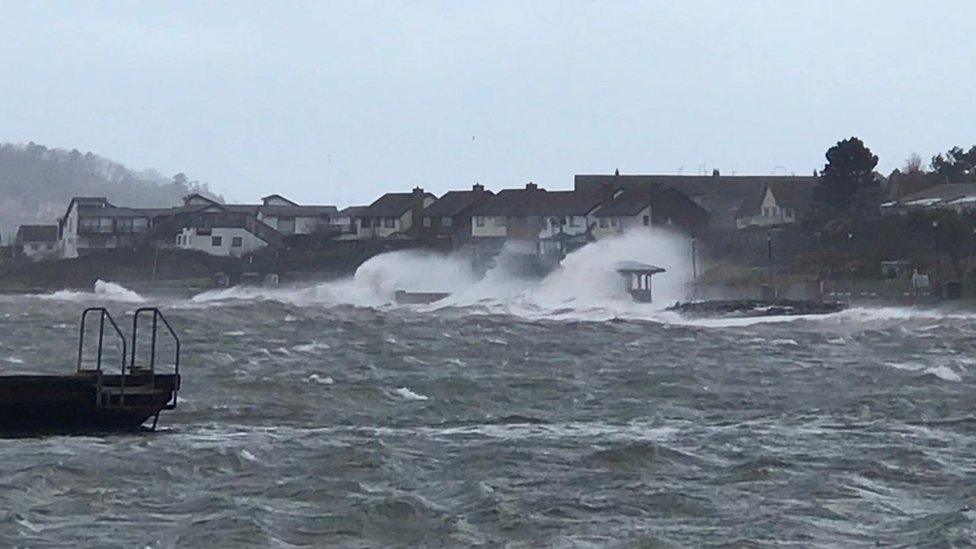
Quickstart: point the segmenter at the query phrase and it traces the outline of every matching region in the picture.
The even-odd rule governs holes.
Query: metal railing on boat
[[[136,310],[133,317],[131,355],[128,352],[129,347],[124,334],[107,309],[103,307],[86,308],[82,313],[78,347],[77,370],[79,374],[93,374],[96,379],[96,406],[100,408],[113,407],[120,408],[137,407],[142,404],[126,404],[126,395],[133,397],[156,394],[157,335],[160,323],[169,333],[174,343],[174,358],[173,367],[176,383],[172,389],[172,397],[162,409],[172,409],[176,407],[178,397],[181,345],[179,337],[158,308],[152,307],[144,307]],[[121,347],[120,374],[117,385],[106,385],[102,365],[106,319],[119,338]],[[146,314],[152,314],[152,323],[148,367],[137,366],[137,347],[140,318]],[[84,367],[86,329],[89,315],[95,313],[99,315],[98,336],[94,369]]]

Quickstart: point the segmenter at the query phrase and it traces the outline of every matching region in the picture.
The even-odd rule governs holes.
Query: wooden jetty
[[[155,430],[160,412],[176,408],[180,383],[180,340],[158,308],[140,308],[133,315],[131,347],[115,321],[105,308],[89,308],[82,313],[76,370],[72,375],[14,375],[0,376],[0,436],[36,435],[57,433],[70,434],[138,430],[150,419]],[[171,373],[157,373],[157,333],[161,327],[171,337],[174,351]],[[103,368],[103,345],[107,335],[117,336],[121,350],[117,373],[106,373]],[[86,325],[90,315],[97,316],[97,346],[93,365],[85,362]],[[137,362],[137,344],[141,318],[151,322],[149,357]]]

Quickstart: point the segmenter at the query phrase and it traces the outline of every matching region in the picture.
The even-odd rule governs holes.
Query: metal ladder
[[[126,354],[129,346],[123,333],[107,309],[103,307],[92,307],[84,310],[82,314],[79,337],[76,373],[96,376],[95,405],[99,409],[113,408],[124,409],[145,406],[140,401],[160,393],[155,383],[157,352],[157,335],[160,324],[166,329],[174,343],[173,371],[178,377],[180,365],[180,339],[157,307],[146,307],[137,309],[133,317],[131,355]],[[105,378],[102,367],[103,351],[106,321],[118,337],[121,345],[120,374],[117,378]],[[99,315],[95,367],[86,369],[84,361],[84,348],[88,315],[96,313]],[[148,364],[137,364],[137,348],[140,317],[146,314],[152,314],[152,326]],[[161,409],[172,409],[177,406],[178,384],[173,388],[172,399]],[[128,395],[129,403],[125,402]]]

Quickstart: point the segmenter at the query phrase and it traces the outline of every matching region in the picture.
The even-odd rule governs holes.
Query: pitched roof
[[[369,206],[349,206],[337,212],[339,216],[343,216],[354,217],[360,214],[366,210]]]
[[[906,196],[898,201],[903,204],[911,202],[933,199],[940,201],[951,201],[970,196],[976,196],[976,183],[953,183],[938,185]]]
[[[766,186],[772,183],[783,182],[799,182],[816,183],[816,178],[812,176],[730,176],[714,175],[694,176],[672,175],[612,175],[575,175],[575,186],[576,190],[597,191],[609,185],[614,188],[652,188],[656,186],[675,189],[694,201],[711,215],[712,222],[717,226],[735,227],[735,218],[743,203],[756,193],[763,193]]]
[[[358,215],[362,217],[399,217],[414,207],[414,193],[410,192],[405,193],[387,193],[375,201],[362,212]],[[423,193],[423,196],[436,199],[436,197],[430,193]]]
[[[547,191],[543,189],[506,189],[499,192],[474,209],[474,213],[480,215],[521,217],[539,215],[584,215],[589,213],[600,204],[601,198],[598,193],[571,191]]]
[[[287,203],[291,205],[297,206],[298,204],[286,198],[279,194],[273,194],[266,196],[261,199],[263,203],[267,205],[268,202],[276,199]]]
[[[814,200],[814,193],[816,186],[816,179],[811,178],[802,180],[788,182],[784,181],[769,183],[769,189],[773,194],[778,206],[796,209],[805,209],[813,206]]]
[[[261,214],[268,216],[284,216],[307,217],[329,216],[338,214],[338,209],[334,206],[306,205],[292,205],[288,206],[280,205],[263,205],[258,207]]]
[[[622,191],[615,197],[599,209],[596,213],[596,217],[611,217],[634,216],[638,214],[653,202],[653,197],[659,189],[655,187],[646,189],[626,189]]]
[[[772,193],[778,207],[785,208],[791,208],[795,210],[805,210],[812,207],[814,202],[814,193],[816,181],[813,177],[802,180],[792,181],[776,181],[768,183],[761,191],[752,193],[745,199],[736,212],[736,218],[751,217],[762,214],[762,207],[767,191]]]
[[[470,190],[468,191],[450,191],[426,208],[423,212],[423,216],[435,217],[454,216],[462,212],[480,201],[486,200],[494,194],[490,191],[480,191]]]
[[[26,242],[56,242],[58,239],[58,225],[21,225],[18,229],[16,236],[16,241],[18,244]]]

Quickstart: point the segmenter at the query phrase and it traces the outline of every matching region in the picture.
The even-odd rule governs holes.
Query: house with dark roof
[[[802,222],[812,212],[814,205],[814,193],[816,180],[805,180],[788,182],[780,181],[768,182],[763,189],[748,196],[739,209],[736,215],[736,222],[737,228],[742,229],[753,227],[766,227],[792,225]]]
[[[494,195],[491,191],[486,191],[482,184],[474,184],[471,190],[461,191],[450,191],[425,208],[422,213],[421,226],[416,229],[419,237],[427,239],[448,239],[452,245],[457,246],[471,237],[472,211]]]
[[[356,219],[366,210],[367,206],[349,206],[338,211],[337,215],[331,218],[330,223],[340,234],[337,238],[345,240],[348,239],[356,239],[356,234],[357,230],[356,223]]]
[[[60,250],[57,225],[21,225],[16,233],[14,245],[14,255],[34,261],[44,259],[51,259],[59,257]]]
[[[637,228],[655,226],[674,227],[690,234],[695,234],[708,226],[709,217],[708,213],[685,195],[672,188],[654,186],[645,188],[614,189],[594,215],[597,222],[593,230],[595,237],[601,238],[618,234]]]
[[[537,253],[546,254],[553,251],[567,252],[592,240],[591,230],[592,216],[601,203],[601,196],[597,193],[570,191],[548,191],[531,182],[521,189],[503,189],[472,210],[471,234],[474,239],[520,241],[531,244]]]
[[[65,258],[74,258],[92,251],[133,246],[138,241],[140,234],[147,230],[155,217],[167,215],[172,209],[133,208],[119,207],[112,204],[104,197],[74,197],[69,203],[65,214],[58,221],[58,230],[61,252]]]
[[[260,204],[222,204],[201,194],[195,193],[184,197],[183,206],[166,208],[131,208],[115,206],[104,197],[75,197],[70,201],[66,213],[58,221],[59,247],[64,257],[72,258],[92,251],[141,245],[168,246],[204,251],[213,255],[240,256],[269,245],[282,247],[287,239],[304,238],[308,235],[331,237],[341,233],[341,228],[336,226],[338,211],[335,206],[301,205],[276,194],[264,197]]]
[[[263,222],[283,235],[306,235],[336,233],[340,232],[334,228],[333,219],[338,216],[338,210],[335,206],[327,205],[300,205],[277,194],[262,198],[262,205],[257,207],[256,217]]]
[[[598,194],[572,191],[548,191],[531,182],[520,189],[504,189],[486,200],[472,211],[472,237],[479,238],[532,239],[549,237],[559,233],[583,234],[589,231],[590,217],[602,200]]]
[[[180,249],[201,251],[210,255],[230,257],[242,257],[268,246],[277,247],[284,247],[284,237],[278,230],[259,219],[256,210],[246,206],[223,205],[212,201],[206,203],[196,200],[187,200],[185,206],[177,211],[165,223],[161,223],[154,229],[165,234],[176,230],[175,245]]]
[[[363,240],[381,238],[413,238],[413,228],[421,224],[422,211],[436,201],[436,196],[418,187],[407,193],[387,193],[375,201],[357,216],[357,238]]]
[[[781,183],[785,185],[811,186],[815,185],[817,178],[813,176],[723,176],[716,169],[711,176],[655,175],[576,175],[574,188],[579,191],[598,192],[605,188],[620,189],[649,189],[657,187],[674,189],[689,198],[709,214],[709,227],[719,230],[733,230],[737,228],[737,215],[745,202],[762,193],[768,185]]]

